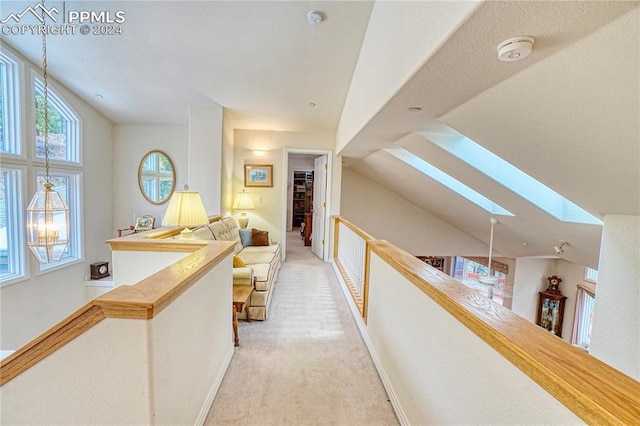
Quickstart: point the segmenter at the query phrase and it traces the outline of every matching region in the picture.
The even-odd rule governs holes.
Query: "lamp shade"
[[[243,191],[243,192],[237,194],[234,201],[232,208],[235,210],[251,210],[255,209],[254,203],[250,194]]]
[[[59,261],[67,248],[69,240],[69,211],[60,194],[53,190],[51,182],[46,182],[41,189],[34,196],[27,209],[27,244],[40,263],[47,263]]]
[[[174,226],[193,227],[208,224],[209,221],[207,213],[199,193],[195,191],[186,191],[176,191],[172,196],[162,221],[162,226]]]

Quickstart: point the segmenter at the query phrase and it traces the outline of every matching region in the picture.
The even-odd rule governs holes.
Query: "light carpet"
[[[312,254],[309,247],[305,247],[297,231],[287,235],[287,259],[282,265],[275,287],[268,319],[264,321],[240,322],[239,333],[240,342],[204,425],[398,425],[396,417],[331,266]]]

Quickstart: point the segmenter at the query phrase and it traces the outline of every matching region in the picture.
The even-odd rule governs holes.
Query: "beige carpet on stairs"
[[[287,258],[279,272],[267,321],[241,322],[239,328],[240,346],[236,351],[204,425],[398,425],[397,421],[387,396],[331,267],[312,254],[309,247],[305,247],[297,231],[287,235]]]

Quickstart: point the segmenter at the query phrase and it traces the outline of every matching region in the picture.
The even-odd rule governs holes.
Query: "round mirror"
[[[140,163],[138,171],[138,183],[143,196],[152,204],[159,205],[167,202],[173,193],[175,186],[175,173],[174,166],[168,155],[161,151],[156,150],[148,153],[144,156]]]

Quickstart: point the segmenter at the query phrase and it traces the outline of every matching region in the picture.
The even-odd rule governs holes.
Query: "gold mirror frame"
[[[142,159],[138,168],[138,184],[141,192],[146,200],[155,205],[160,205],[168,201],[171,197],[174,191],[176,183],[175,172],[175,168],[173,163],[168,155],[162,151],[154,150],[147,153]],[[150,168],[143,168],[150,158],[153,162]],[[167,184],[170,180],[170,186],[167,190]]]

